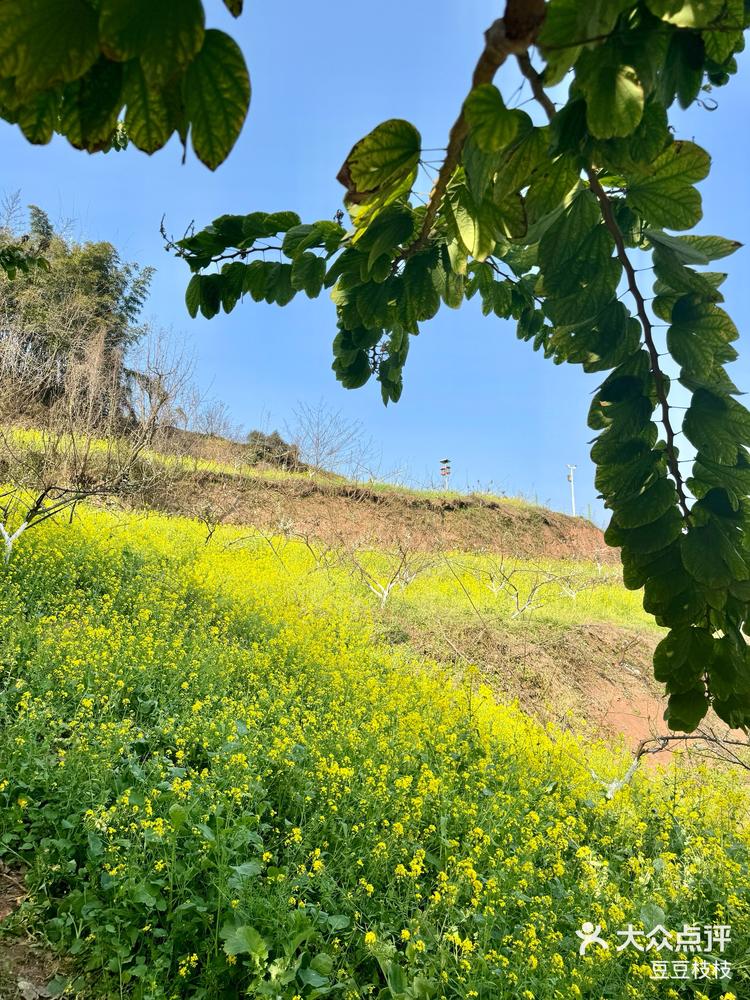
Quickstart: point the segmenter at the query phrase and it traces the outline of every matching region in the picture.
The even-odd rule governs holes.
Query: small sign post
[[[441,461],[440,473],[443,478],[444,488],[447,490],[449,486],[449,482],[451,474],[451,468],[450,459],[446,458]]]

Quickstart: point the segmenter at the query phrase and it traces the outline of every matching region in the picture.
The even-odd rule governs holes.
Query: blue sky
[[[253,96],[249,120],[229,160],[212,175],[189,154],[185,167],[176,142],[149,158],[135,150],[119,154],[87,156],[57,139],[48,147],[30,147],[14,127],[0,123],[0,192],[20,190],[23,202],[39,204],[55,218],[74,218],[79,238],[111,240],[126,258],[157,266],[147,316],[183,335],[195,354],[200,385],[228,404],[236,421],[247,426],[283,427],[296,403],[324,400],[366,426],[382,456],[382,471],[407,468],[412,482],[438,480],[439,459],[452,458],[456,488],[478,485],[525,495],[563,510],[569,505],[566,463],[576,463],[579,510],[597,509],[586,422],[589,398],[598,381],[572,366],[554,366],[515,338],[514,324],[482,316],[475,301],[456,311],[445,309],[413,340],[400,404],[383,408],[375,383],[350,393],[340,388],[330,369],[335,310],[325,294],[313,302],[300,298],[284,309],[247,302],[209,322],[189,319],[184,306],[187,267],[164,252],[158,229],[163,215],[169,230],[179,235],[193,219],[199,227],[224,212],[294,209],[307,221],[333,217],[343,193],[334,176],[353,143],[384,118],[407,117],[421,130],[425,147],[444,146],[482,42],[482,33],[498,12],[496,0],[433,3],[383,0],[376,6],[329,0],[325,3],[247,3],[247,12],[234,23],[217,0],[207,0],[209,24],[229,30],[243,47],[252,74]],[[715,94],[720,106],[712,113],[696,108],[675,118],[678,135],[702,143],[713,155],[712,175],[702,185],[705,218],[698,231],[726,235],[750,244],[750,194],[746,165],[750,148],[747,115],[750,96],[750,59],[744,59],[744,72]],[[748,249],[727,260],[726,306],[741,331],[750,322],[750,299],[747,294]],[[750,336],[743,336],[733,376],[740,386],[750,386]],[[518,85],[514,67],[506,67],[496,81],[508,99]]]

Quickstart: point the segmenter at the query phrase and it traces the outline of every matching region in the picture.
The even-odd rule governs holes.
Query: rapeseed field
[[[224,528],[206,545],[198,524],[175,518],[82,511],[72,524],[46,524],[23,537],[3,573],[0,591],[0,860],[25,872],[29,896],[13,920],[49,940],[73,964],[55,986],[88,996],[167,1000],[249,997],[403,1000],[554,1000],[620,998],[746,999],[750,994],[750,799],[736,772],[694,769],[675,760],[662,772],[643,771],[610,799],[603,784],[624,773],[628,762],[602,745],[581,745],[572,733],[546,729],[469,677],[460,680],[377,641],[370,598],[350,572],[323,573],[306,546]],[[655,979],[652,959],[693,962],[691,950],[674,942],[683,927],[732,927],[729,942],[700,953],[707,965],[723,960],[730,975]],[[440,572],[430,598],[428,574],[419,580],[412,599],[447,605],[448,574]],[[609,943],[579,953],[586,921]],[[619,619],[631,597],[607,589],[605,603]],[[618,933],[631,924],[642,945],[619,949]],[[664,927],[660,949],[648,932]]]

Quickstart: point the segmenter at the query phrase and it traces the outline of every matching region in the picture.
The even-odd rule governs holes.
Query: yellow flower
[[[376,933],[372,931],[368,931],[365,935],[364,940],[366,946],[370,947],[376,943],[377,939]]]

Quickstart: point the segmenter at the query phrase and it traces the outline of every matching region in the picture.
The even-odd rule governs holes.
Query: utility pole
[[[570,484],[572,517],[576,517],[575,487],[574,482],[574,472],[576,468],[576,465],[568,464],[567,467],[569,471],[567,478]]]

